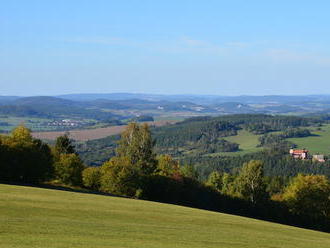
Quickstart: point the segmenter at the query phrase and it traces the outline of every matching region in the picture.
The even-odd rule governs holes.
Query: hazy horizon
[[[60,94],[56,94],[28,95],[20,95],[16,94],[16,95],[12,94],[10,95],[0,94],[0,97],[40,97],[44,96],[57,97],[71,95],[100,95],[121,94],[130,94],[143,95],[147,95],[174,96],[187,96],[206,97],[269,97],[274,96],[274,97],[278,96],[289,97],[310,96],[330,96],[330,94],[329,93],[319,94],[279,94],[261,95],[245,94],[235,95],[231,95],[209,94],[191,94],[187,93],[175,94],[169,94],[141,92],[111,92],[101,93],[89,92],[87,93],[74,93]]]

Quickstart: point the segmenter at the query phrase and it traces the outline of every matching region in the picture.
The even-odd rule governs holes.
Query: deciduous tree
[[[99,189],[101,185],[101,168],[99,167],[88,167],[83,170],[82,175],[83,184],[85,187],[90,188],[94,190],[99,190]]]
[[[75,148],[73,144],[72,145],[72,141],[69,137],[69,134],[67,133],[62,136],[57,137],[54,148],[56,153],[59,154],[70,154],[75,153]]]
[[[172,157],[172,156],[165,154],[167,155],[162,155],[158,156],[157,161],[158,161],[157,168],[157,173],[162,176],[172,177],[173,176],[179,173],[180,173],[180,169],[178,161],[174,160]]]
[[[296,177],[295,177],[286,189],[283,195],[283,199],[290,208],[292,212],[299,214],[308,215],[313,217],[317,217],[321,216],[330,218],[330,184],[328,179],[323,175],[306,175],[300,174]]]
[[[222,191],[223,183],[223,181],[222,174],[217,171],[213,171],[212,174],[211,172],[206,183],[206,185],[213,187],[215,189],[220,192]]]
[[[124,157],[128,159],[130,164],[138,168],[142,174],[148,175],[153,173],[156,171],[157,167],[156,155],[153,150],[154,145],[149,128],[147,124],[140,125],[136,123],[130,123],[126,129],[121,135],[121,138],[118,144],[119,145],[116,151],[117,153],[116,157]]]
[[[82,171],[83,171],[85,167],[83,163],[80,159],[78,155],[74,154],[61,154],[59,159],[55,164],[55,170],[56,178],[60,180],[62,182],[66,184],[73,185],[81,185],[82,181]]]
[[[7,181],[36,183],[47,179],[51,176],[53,167],[52,166],[52,157],[49,146],[40,140],[33,138],[29,129],[21,125],[14,129],[9,136],[1,136],[0,139],[1,146],[0,171],[0,179]]]
[[[244,164],[238,176],[235,180],[235,182],[238,192],[241,196],[243,198],[250,201],[254,204],[261,201],[265,199],[267,195],[266,190],[266,186],[264,182],[263,173],[263,162],[256,160],[252,160],[249,162]]]

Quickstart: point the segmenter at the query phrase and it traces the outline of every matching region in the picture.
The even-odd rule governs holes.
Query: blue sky
[[[234,0],[228,1],[214,0],[178,0],[174,1],[120,0],[59,0],[53,1],[37,0],[3,0],[0,9],[0,95],[53,95],[71,93],[95,93],[128,92],[176,94],[260,95],[279,94],[330,94],[330,1],[310,0],[291,1]]]

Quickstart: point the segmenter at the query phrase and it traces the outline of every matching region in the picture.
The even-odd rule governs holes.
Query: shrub
[[[101,171],[100,167],[87,167],[89,168],[85,168],[82,173],[82,177],[83,185],[88,188],[95,190],[97,190],[100,188],[101,180]]]

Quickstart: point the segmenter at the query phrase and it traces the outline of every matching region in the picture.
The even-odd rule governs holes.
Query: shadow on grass
[[[112,194],[98,191],[95,191],[83,188],[76,188],[68,186],[52,184],[44,183],[37,184],[27,183],[8,182],[0,181],[1,184],[5,184],[19,186],[25,186],[39,188],[49,189],[65,191],[70,192],[80,193],[98,195],[107,196],[135,199],[129,197],[117,195]]]

